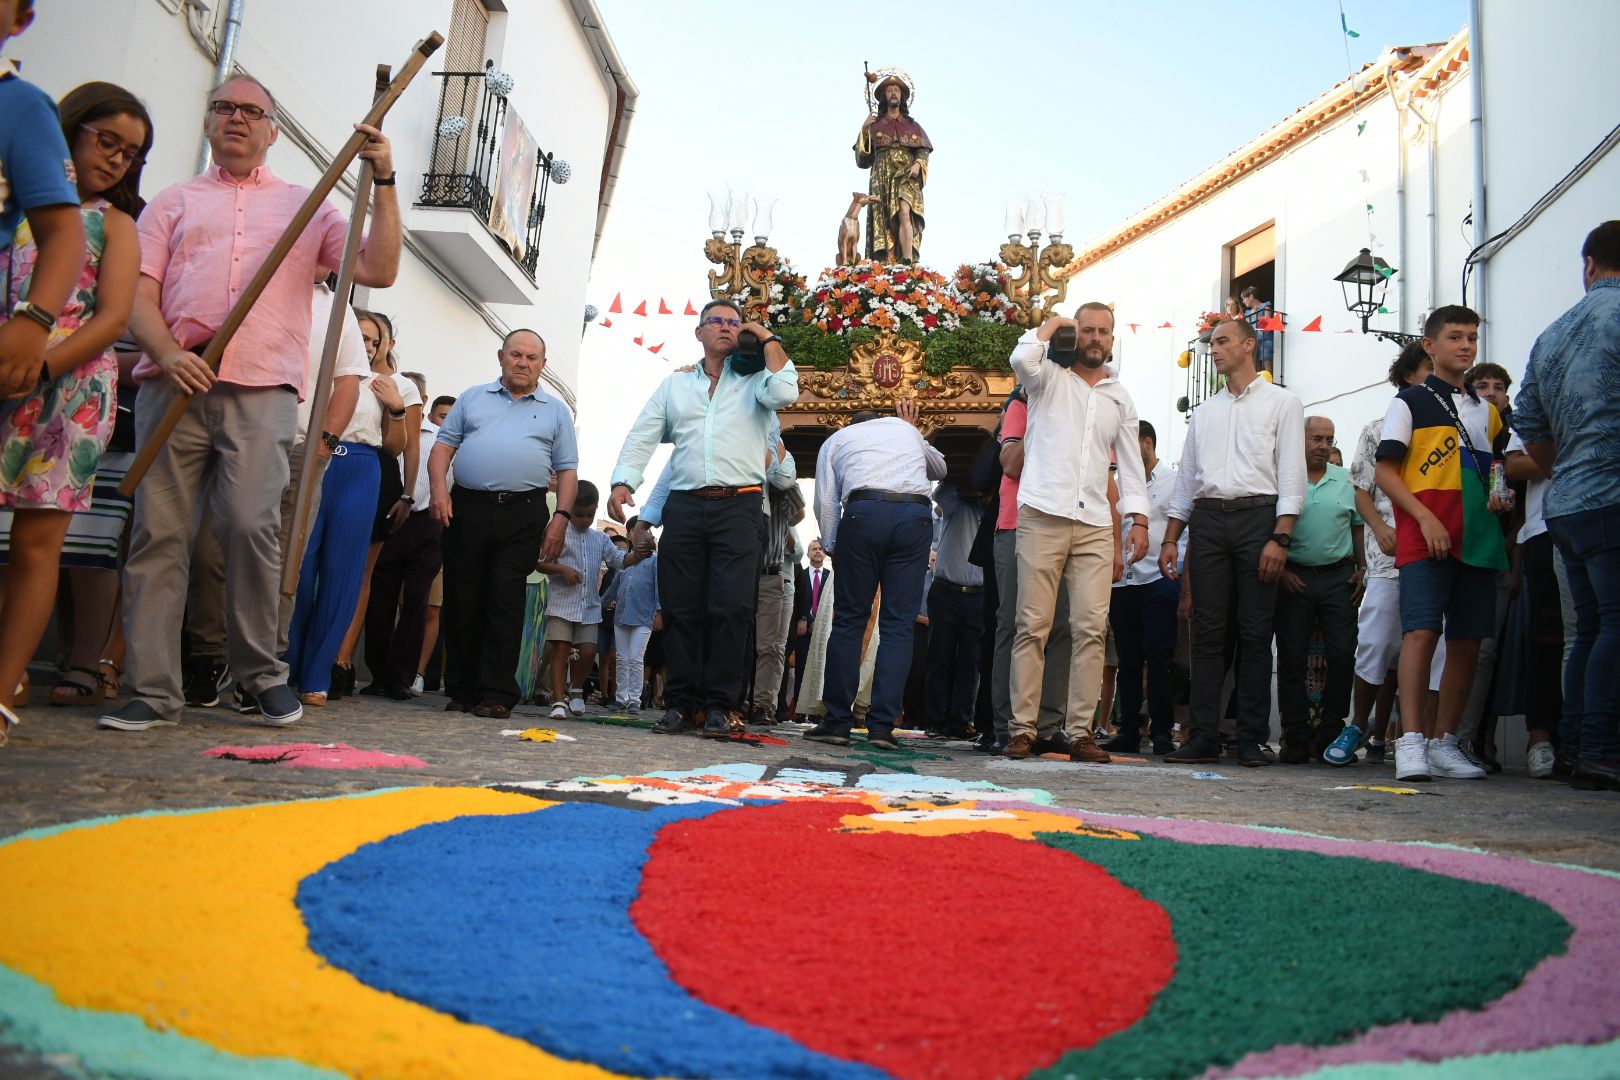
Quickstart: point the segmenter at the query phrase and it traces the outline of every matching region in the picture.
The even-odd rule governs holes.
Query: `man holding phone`
[[[629,431],[613,474],[608,514],[621,523],[658,444],[672,442],[670,495],[661,515],[665,530],[660,550],[658,585],[666,628],[666,712],[653,731],[671,735],[702,724],[704,737],[721,738],[747,731],[742,701],[751,664],[748,637],[763,552],[765,462],[775,412],[798,399],[798,376],[779,339],[760,323],[745,323],[741,310],[728,300],[714,300],[703,306],[695,333],[704,353],[697,368],[673,373],[656,389]],[[761,359],[751,361],[738,355],[744,335],[758,339]]]

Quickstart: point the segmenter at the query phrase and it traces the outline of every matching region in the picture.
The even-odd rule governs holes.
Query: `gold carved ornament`
[[[848,367],[840,371],[803,371],[799,372],[800,400],[784,410],[791,413],[814,413],[816,424],[837,429],[847,425],[854,414],[867,409],[891,414],[899,400],[915,399],[920,407],[918,425],[923,434],[958,424],[957,412],[999,411],[999,400],[961,401],[965,397],[985,398],[990,392],[983,376],[957,369],[939,375],[924,370],[924,356],[921,344],[884,331],[871,340],[852,347]]]
[[[1038,252],[1034,247],[1020,243],[1009,242],[1001,245],[999,253],[1001,260],[1008,268],[1007,291],[1016,313],[1016,324],[1027,329],[1038,326],[1066,297],[1070,273],[1066,269],[1074,257],[1072,245],[1060,242],[1049,243]]]
[[[747,294],[741,302],[746,320],[764,323],[767,317],[771,287],[779,256],[774,248],[756,243],[744,249],[739,238],[731,242],[716,234],[704,243],[704,253],[707,260],[720,266],[722,272],[708,271],[711,298],[731,300],[742,292]]]

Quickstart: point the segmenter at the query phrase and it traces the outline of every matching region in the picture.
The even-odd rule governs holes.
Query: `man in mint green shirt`
[[[1305,419],[1307,489],[1304,504],[1296,523],[1281,584],[1274,621],[1278,662],[1278,692],[1283,731],[1282,764],[1302,764],[1318,757],[1342,727],[1349,710],[1357,632],[1357,611],[1365,570],[1363,522],[1355,507],[1355,491],[1347,470],[1328,461],[1335,445],[1335,425],[1325,417],[1313,416]],[[1320,631],[1327,670],[1317,723],[1313,725],[1306,686],[1311,640]]]

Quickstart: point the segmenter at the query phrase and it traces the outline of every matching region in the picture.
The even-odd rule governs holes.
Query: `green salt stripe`
[[[1374,1027],[1403,1020],[1430,1021],[1456,1009],[1479,1009],[1517,986],[1544,957],[1564,951],[1572,928],[1548,906],[1510,890],[1391,864],[1305,852],[1217,845],[1189,845],[1151,837],[1129,842],[1046,832],[1037,839],[1095,863],[1166,910],[1177,946],[1176,973],[1138,1023],[1089,1049],[1069,1052],[1045,1075],[1190,1077],[1281,1045],[1338,1045]],[[1429,910],[1469,911],[1480,924],[1504,928],[1486,939],[1444,937],[1427,941],[1420,965],[1392,965],[1343,932],[1343,914],[1347,901],[1400,895]]]
[[[1303,1076],[1299,1080],[1472,1080],[1486,1076],[1499,1080],[1544,1080],[1549,1077],[1620,1077],[1620,1041],[1588,1046],[1565,1045],[1532,1051],[1502,1053],[1451,1059],[1437,1063],[1413,1061],[1394,1063],[1370,1063],[1327,1067]]]

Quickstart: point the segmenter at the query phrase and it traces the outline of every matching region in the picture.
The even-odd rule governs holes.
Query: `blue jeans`
[[[1564,561],[1570,594],[1575,610],[1575,641],[1569,649],[1564,675],[1564,707],[1561,735],[1566,754],[1578,745],[1578,756],[1587,761],[1615,755],[1620,749],[1615,730],[1620,719],[1620,681],[1615,674],[1620,668],[1620,504],[1548,519],[1547,526]]]
[[[871,735],[888,735],[900,714],[912,653],[913,628],[922,603],[924,582],[932,536],[932,513],[927,505],[869,500],[850,504],[843,510],[836,547],[837,570],[834,621],[827,648],[823,698],[827,709],[826,727],[846,734],[853,725],[853,705],[859,682],[862,641],[876,594],[881,585],[880,634],[867,727]]]

